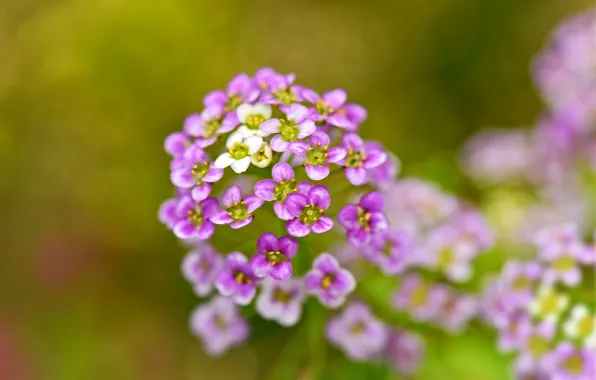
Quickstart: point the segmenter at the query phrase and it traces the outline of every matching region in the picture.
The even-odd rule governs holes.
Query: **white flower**
[[[225,168],[229,166],[237,173],[242,173],[246,171],[250,164],[251,160],[250,156],[258,152],[262,145],[262,137],[258,136],[252,136],[245,139],[240,132],[234,132],[229,137],[226,143],[226,147],[228,148],[228,152],[220,155],[215,161],[214,166],[217,168]]]
[[[550,287],[544,286],[539,289],[537,296],[530,302],[528,308],[531,314],[541,319],[552,323],[556,322],[559,317],[568,305],[569,301],[568,297],[557,293]]]
[[[237,109],[237,117],[242,125],[238,128],[238,132],[245,138],[256,135],[259,136],[264,137],[270,134],[259,129],[260,125],[265,121],[271,118],[272,114],[272,109],[270,105],[262,103],[257,103],[253,105],[247,103],[243,103]]]
[[[579,339],[583,340],[586,347],[591,348],[596,348],[596,315],[591,315],[585,305],[577,305],[572,309],[570,318],[563,324],[563,329],[566,336],[573,339]]]
[[[270,165],[273,159],[273,154],[272,150],[267,142],[263,142],[261,147],[258,152],[257,152],[250,157],[252,164],[260,168],[264,168]]]

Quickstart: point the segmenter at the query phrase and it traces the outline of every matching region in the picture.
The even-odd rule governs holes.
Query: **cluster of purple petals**
[[[491,281],[486,288],[480,306],[480,312],[484,320],[498,331],[498,347],[501,352],[516,352],[515,372],[520,380],[531,375],[542,374],[549,379],[587,379],[596,377],[595,359],[596,355],[596,315],[590,315],[583,303],[585,299],[577,298],[575,290],[581,289],[582,276],[596,269],[596,251],[593,246],[583,242],[575,224],[563,224],[542,229],[535,236],[534,242],[537,252],[536,260],[511,260],[506,263],[498,277]]]

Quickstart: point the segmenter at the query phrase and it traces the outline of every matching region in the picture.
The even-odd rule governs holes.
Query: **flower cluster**
[[[549,375],[557,379],[593,379],[596,375],[596,312],[593,308],[593,290],[582,286],[582,281],[592,281],[596,267],[596,249],[582,241],[575,225],[567,224],[541,230],[536,236],[535,243],[538,253],[537,260],[509,260],[498,277],[487,286],[481,308],[484,319],[498,330],[499,336],[498,347],[502,352],[517,352],[516,371],[519,378],[533,374]]]

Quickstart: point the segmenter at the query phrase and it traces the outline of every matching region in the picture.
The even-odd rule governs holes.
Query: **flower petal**
[[[308,113],[308,109],[304,106],[297,104],[292,104],[289,109],[287,115],[288,120],[292,120],[296,123],[298,123],[302,122],[307,115]]]
[[[266,121],[262,123],[259,127],[260,130],[266,133],[272,134],[275,133],[279,133],[281,123],[279,119],[274,118]]]
[[[310,227],[303,223],[297,218],[296,218],[286,223],[286,229],[290,235],[297,237],[303,237],[309,234],[310,232]]]
[[[257,241],[257,248],[258,252],[262,253],[275,251],[279,251],[278,239],[276,235],[270,232],[266,232],[261,235]]]
[[[253,110],[253,106],[252,105],[247,103],[243,103],[237,107],[236,111],[239,122],[243,124],[246,123],[246,120]]]
[[[222,196],[222,202],[225,207],[230,207],[236,203],[242,201],[242,190],[240,186],[236,185],[232,185],[227,189],[224,192]]]
[[[308,163],[305,167],[306,173],[309,178],[316,181],[320,181],[328,176],[330,172],[330,168],[326,165],[320,166],[308,165]]]
[[[208,197],[211,191],[212,186],[208,183],[204,183],[204,184],[200,186],[196,186],[192,189],[191,194],[192,198],[196,201],[201,201]]]
[[[319,270],[324,273],[333,273],[340,267],[337,259],[328,253],[321,253],[313,262],[313,269]]]
[[[367,151],[367,155],[365,160],[364,161],[364,166],[367,168],[374,168],[379,166],[383,164],[387,159],[387,155],[385,152],[377,150],[372,150],[374,151]]]
[[[226,142],[226,146],[229,150],[229,148],[233,148],[235,144],[241,144],[243,141],[243,137],[241,133],[237,132],[230,134]]]
[[[215,213],[219,211],[219,202],[216,198],[212,197],[208,197],[200,202],[200,207],[201,207],[204,218],[211,218]]]
[[[270,142],[270,146],[273,151],[278,152],[284,152],[287,150],[288,144],[280,135],[275,135]]]
[[[333,147],[328,150],[328,157],[327,161],[332,163],[336,163],[342,160],[346,157],[347,153],[346,149],[342,147]]]
[[[250,195],[244,198],[248,213],[253,213],[254,211],[262,206],[264,202],[264,200],[254,195]]]
[[[309,141],[313,146],[319,144],[323,146],[328,146],[330,143],[330,139],[328,135],[324,132],[317,130],[309,136]]]
[[[247,156],[239,160],[235,160],[231,165],[232,170],[236,173],[239,173],[237,174],[243,173],[247,170],[250,165],[250,157]]]
[[[168,153],[172,156],[181,156],[185,151],[189,143],[189,137],[185,133],[179,132],[170,134],[165,141],[164,147],[167,153]]]
[[[301,157],[302,157],[306,156],[308,149],[309,151],[310,145],[305,141],[296,141],[298,142],[293,142],[288,145],[288,150],[297,155]]]
[[[223,177],[224,171],[223,169],[215,168],[212,164],[212,166],[202,179],[205,182],[213,183],[218,181]]]
[[[382,212],[384,209],[384,204],[385,204],[383,195],[379,192],[373,191],[362,196],[359,202],[360,206],[369,212],[375,212],[373,211]]]
[[[353,167],[349,167],[345,169],[345,173],[346,177],[350,183],[357,186],[365,184],[367,181],[367,172],[365,168],[363,167],[359,167],[351,168]]]
[[[183,220],[181,221],[180,221],[174,225],[173,231],[176,236],[177,237],[181,239],[189,239],[195,236],[196,234],[196,226],[189,221],[187,220]]]
[[[344,207],[338,212],[337,219],[340,225],[346,229],[351,230],[359,228],[358,213],[358,209],[356,205],[352,204],[349,204]]]
[[[194,186],[195,182],[192,173],[189,169],[185,168],[181,168],[173,171],[170,175],[171,182],[177,187],[186,188],[190,188]]]
[[[292,216],[297,217],[299,216],[308,202],[308,199],[306,195],[299,193],[293,193],[288,195],[285,202],[287,209]]]
[[[260,181],[255,184],[254,189],[255,195],[266,201],[274,201],[274,193],[276,186],[275,181],[266,179]]]
[[[236,221],[230,224],[230,227],[233,229],[239,229],[251,223],[254,217],[253,216],[249,216],[249,217],[245,219],[240,221]]]
[[[286,280],[290,278],[292,274],[292,265],[290,261],[283,261],[273,266],[273,267],[270,273],[270,276],[276,280],[281,281]]]
[[[288,163],[284,162],[279,162],[273,166],[272,173],[273,180],[276,182],[288,181],[294,179],[294,172],[292,168]]]
[[[278,247],[280,252],[285,256],[291,260],[296,254],[298,250],[299,244],[297,240],[289,236],[284,236],[278,239]]]
[[[215,168],[222,169],[227,167],[236,161],[229,155],[231,154],[227,153],[223,153],[215,160],[214,165]]]
[[[229,224],[235,221],[234,220],[234,219],[229,216],[228,212],[224,210],[221,210],[217,212],[210,218],[210,221],[216,224],[220,225],[225,224]]]
[[[320,234],[328,231],[332,228],[334,223],[332,218],[330,216],[324,215],[313,225],[312,226],[312,231],[315,233]]]
[[[359,135],[355,133],[346,133],[346,134],[342,136],[342,144],[345,148],[354,150],[355,151],[361,151],[363,147],[363,141]]]
[[[329,191],[326,186],[322,185],[315,185],[310,191],[308,197],[308,202],[324,210],[326,210],[330,205],[331,199]]]
[[[251,155],[257,153],[260,149],[263,143],[263,141],[262,137],[258,136],[252,136],[250,137],[245,139],[244,142],[248,147],[249,149],[248,154]]]
[[[301,139],[309,136],[316,130],[316,126],[313,120],[304,120],[304,121],[297,125],[299,129],[299,133],[298,133],[297,137]]]
[[[294,218],[294,216],[289,212],[285,203],[281,202],[275,202],[274,205],[274,211],[278,218],[282,220],[290,220]]]
[[[352,122],[348,119],[346,115],[339,113],[334,113],[327,118],[328,123],[337,127],[346,129],[351,130],[352,124]]]
[[[209,221],[204,221],[201,226],[197,231],[197,238],[201,240],[206,240],[210,238],[214,233],[215,228],[215,224]]]
[[[257,277],[263,278],[269,275],[272,269],[272,266],[264,254],[260,253],[254,255],[250,261],[251,269]]]
[[[343,106],[347,99],[347,93],[342,89],[336,89],[325,93],[322,97],[323,101],[333,108],[338,109]]]

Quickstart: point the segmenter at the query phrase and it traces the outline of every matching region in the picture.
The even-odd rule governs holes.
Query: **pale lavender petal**
[[[181,198],[180,199],[176,208],[176,214],[185,217],[188,213],[190,210],[194,209],[195,205],[195,203],[190,196],[185,196]]]
[[[288,195],[285,202],[287,209],[292,216],[297,217],[299,216],[308,202],[308,199],[306,195],[299,193],[293,193]]]
[[[332,218],[326,215],[324,215],[313,225],[312,226],[312,230],[313,232],[318,234],[323,233],[328,231],[332,228],[334,223]]]
[[[314,146],[318,144],[322,146],[327,146],[330,144],[330,140],[329,136],[325,133],[321,131],[316,131],[311,135],[309,137],[309,142]]]
[[[365,184],[367,181],[367,172],[365,168],[363,167],[347,167],[345,170],[345,174],[350,183],[357,186]]]
[[[316,269],[324,273],[333,273],[339,268],[339,264],[335,257],[327,253],[322,253],[314,260],[313,265],[313,269]]]
[[[230,271],[222,270],[216,276],[214,283],[216,287],[220,294],[227,297],[233,295],[236,289],[237,284]]]
[[[264,254],[259,253],[254,255],[250,261],[251,270],[255,273],[256,276],[262,278],[268,276],[272,270],[272,266],[265,256]]]
[[[278,218],[282,220],[290,220],[294,218],[294,216],[289,212],[285,203],[281,202],[275,202],[274,205],[274,211]]]
[[[294,172],[292,168],[288,163],[284,162],[280,162],[275,164],[272,170],[272,176],[274,181],[277,182],[288,181],[294,179]]]
[[[322,97],[325,103],[326,103],[335,109],[339,109],[342,105],[343,106],[347,99],[347,93],[342,89],[337,89],[324,93]]]
[[[373,191],[366,194],[361,198],[359,202],[360,206],[364,208],[366,211],[370,212],[377,211],[382,212],[384,209],[384,204],[385,204],[383,195],[379,192]]]
[[[321,166],[315,166],[306,164],[305,167],[306,173],[309,178],[316,181],[319,181],[325,178],[329,175],[330,171],[329,167],[325,165]]]
[[[342,138],[342,144],[345,148],[354,150],[355,151],[361,151],[363,147],[363,141],[359,135],[355,133],[346,133]]]
[[[183,128],[185,133],[192,136],[200,136],[203,132],[202,124],[202,120],[200,115],[195,113],[188,116],[185,120]]]
[[[278,152],[284,152],[287,150],[288,144],[280,135],[275,135],[272,139],[270,143],[270,146],[273,151]]]
[[[564,275],[563,273],[562,278],[565,283],[566,284],[570,286],[574,286],[578,284],[581,280],[581,271],[577,267],[567,271]]]
[[[200,147],[204,148],[212,145],[217,141],[217,137],[213,137],[213,138],[206,139],[202,138],[197,139],[195,143]]]
[[[310,227],[303,223],[297,218],[290,221],[286,223],[286,229],[290,235],[297,237],[303,237],[309,234],[310,232]]]
[[[269,119],[261,124],[259,128],[262,131],[271,134],[275,133],[279,133],[281,123],[279,119]]]
[[[316,104],[320,98],[318,94],[313,90],[308,88],[303,87],[299,87],[298,96],[305,101],[310,102],[308,103]]]
[[[270,276],[276,280],[281,281],[285,280],[290,278],[292,274],[292,265],[289,261],[286,261],[279,263],[276,265],[274,265],[270,273]]]
[[[276,185],[275,181],[266,179],[258,182],[255,184],[254,189],[255,195],[266,201],[274,201],[274,193]]]
[[[201,240],[205,240],[210,238],[213,234],[215,229],[215,225],[212,222],[208,221],[204,221],[201,225],[201,226],[197,231],[197,238]]]
[[[180,221],[174,225],[173,231],[176,236],[177,237],[181,239],[189,239],[195,236],[196,232],[196,226],[189,221],[187,220],[182,220]]]
[[[372,233],[376,233],[380,231],[384,230],[388,228],[388,223],[387,219],[384,214],[377,212],[369,214],[371,215],[369,222],[369,226],[371,230]]]
[[[261,235],[257,241],[257,246],[258,252],[262,253],[267,252],[277,251],[280,249],[277,236],[274,233],[266,232]]]
[[[171,182],[177,187],[186,188],[191,188],[195,183],[192,173],[189,169],[185,168],[181,168],[173,171],[170,175]]]
[[[288,112],[287,117],[289,120],[293,120],[296,124],[302,122],[307,115],[308,113],[308,109],[304,106],[297,104],[292,104],[289,109]]]
[[[346,157],[347,153],[346,149],[342,147],[333,147],[328,150],[328,159],[327,161],[332,163],[336,163],[342,160]]]
[[[233,229],[239,229],[251,223],[254,217],[253,216],[249,216],[249,217],[243,220],[234,222],[230,224],[230,227]]]
[[[233,185],[224,191],[224,192],[222,196],[222,202],[225,207],[230,207],[239,202],[242,201],[242,189],[237,185]]]
[[[352,274],[348,270],[344,269],[340,269],[336,274],[336,276],[333,282],[330,287],[330,289],[336,292],[349,293],[355,289],[355,280]]]
[[[239,120],[238,120],[236,112],[232,112],[227,114],[224,118],[222,122],[222,124],[218,131],[219,134],[222,134],[227,133],[233,130],[233,129],[240,124]]]
[[[164,224],[170,229],[175,221],[176,222],[178,218],[176,212],[177,203],[178,203],[177,199],[168,199],[162,203],[159,209],[158,218],[160,222]]]
[[[264,200],[257,196],[253,195],[249,195],[244,199],[247,209],[248,213],[253,213],[254,211],[262,206],[264,202]]]
[[[316,130],[316,126],[313,120],[304,120],[304,121],[299,124],[298,123],[299,132],[297,136],[297,137],[301,139],[309,136]]]
[[[181,156],[185,152],[186,148],[189,143],[189,138],[185,133],[177,132],[171,134],[166,138],[164,146],[166,152],[173,156]]]
[[[349,104],[345,106],[344,105],[343,109],[346,114],[348,118],[352,123],[357,125],[364,121],[367,117],[367,110],[363,107],[357,104]]]
[[[364,162],[364,166],[367,168],[374,168],[379,166],[383,164],[387,159],[387,154],[382,151],[374,150],[370,152],[369,151]]]
[[[304,282],[306,290],[311,291],[315,291],[320,289],[321,283],[323,277],[323,273],[311,271],[304,276]]]
[[[202,179],[205,182],[213,183],[218,181],[223,177],[224,173],[224,169],[222,169],[211,167],[210,169]]]
[[[220,90],[216,90],[218,91],[213,91],[209,93],[204,97],[203,102],[205,107],[209,107],[215,105],[219,105],[226,104],[228,99],[228,98],[225,92]]]
[[[308,198],[308,202],[324,210],[326,210],[330,205],[331,199],[329,191],[324,185],[317,185],[312,188],[309,193]]]
[[[199,186],[195,186],[192,190],[191,194],[193,199],[196,201],[201,201],[207,198],[209,195],[211,191],[212,186],[208,183],[204,183],[203,185]]]
[[[342,208],[337,215],[337,219],[340,225],[346,229],[350,230],[359,228],[358,215],[358,210],[357,206],[353,204],[349,204]]]
[[[236,292],[233,297],[234,301],[240,305],[246,305],[250,304],[256,293],[256,287],[254,286],[240,286],[236,291]]]
[[[235,95],[239,95],[244,93],[250,89],[253,85],[252,79],[245,73],[240,73],[233,77],[228,84],[226,89],[229,94]]]
[[[297,155],[301,157],[305,157],[307,153],[310,147],[310,146],[307,142],[303,141],[296,141],[298,142],[293,142],[288,145],[288,150]]]
[[[229,216],[228,212],[224,210],[221,210],[216,213],[210,219],[213,223],[221,225],[222,224],[229,224],[235,221],[234,220],[234,219]]]
[[[352,123],[347,117],[347,116],[341,113],[334,113],[327,118],[327,122],[332,125],[336,126],[340,128],[349,129],[352,127]]]
[[[299,244],[297,240],[289,236],[285,236],[278,239],[278,243],[279,251],[285,256],[291,260],[296,254],[298,250]]]
[[[347,238],[350,244],[351,245],[356,248],[360,248],[366,246],[369,242],[371,237],[371,233],[361,228],[356,228],[358,229],[348,230],[347,234]]]

